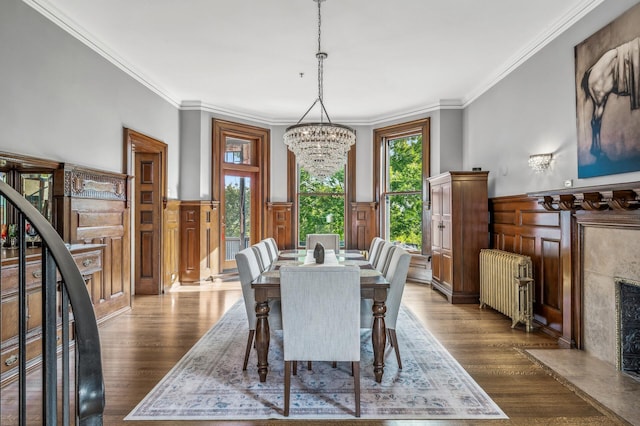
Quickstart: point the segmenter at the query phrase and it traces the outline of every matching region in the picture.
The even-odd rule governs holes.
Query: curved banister
[[[86,288],[85,282],[71,254],[57,232],[35,207],[30,204],[23,196],[4,182],[0,181],[0,195],[2,195],[27,219],[40,235],[43,246],[43,265],[47,263],[46,258],[52,257],[62,278],[62,282],[70,303],[73,312],[74,320],[76,363],[76,413],[79,423],[85,425],[101,425],[105,402],[100,342],[96,318],[92,303]],[[23,223],[20,229],[25,228]]]

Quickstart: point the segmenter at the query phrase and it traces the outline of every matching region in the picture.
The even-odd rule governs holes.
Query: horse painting
[[[608,98],[611,94],[630,97],[630,110],[640,109],[640,37],[631,40],[605,52],[584,74],[581,82],[581,86],[585,93],[587,101],[590,100],[593,105],[591,120],[591,140],[590,153],[597,158],[603,155],[600,137],[603,116]]]

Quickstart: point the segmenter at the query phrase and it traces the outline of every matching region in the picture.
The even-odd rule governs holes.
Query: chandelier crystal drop
[[[328,55],[321,50],[321,3],[325,0],[312,0],[318,3],[318,51],[316,55],[318,62],[318,97],[297,123],[287,128],[284,134],[284,143],[295,155],[299,165],[316,178],[323,179],[332,175],[345,165],[348,152],[356,140],[355,131],[347,126],[332,123],[323,102],[323,63]],[[320,107],[320,122],[302,123],[306,116],[318,103]]]

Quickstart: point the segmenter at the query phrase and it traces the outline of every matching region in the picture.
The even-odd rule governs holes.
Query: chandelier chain
[[[322,24],[321,15],[321,0],[317,0],[318,10],[318,50],[316,56],[318,60],[318,68],[317,72],[318,78],[318,98],[323,105],[323,61],[326,54],[323,53],[321,47],[321,22]],[[324,113],[321,107],[320,114],[320,122],[322,123],[324,120]]]
[[[315,0],[318,4],[318,49],[316,56],[318,63],[318,97],[295,125],[289,126],[286,130],[283,137],[285,145],[295,154],[298,165],[309,172],[311,176],[321,179],[331,176],[339,170],[344,167],[349,150],[356,142],[355,132],[352,128],[332,122],[323,102],[323,64],[328,55],[322,51],[321,42],[321,3],[326,0]],[[302,123],[308,114],[318,103],[320,108],[320,122]]]

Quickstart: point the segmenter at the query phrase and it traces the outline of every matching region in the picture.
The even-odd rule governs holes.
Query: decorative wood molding
[[[279,249],[291,249],[296,247],[294,236],[292,232],[293,227],[292,218],[293,202],[267,202],[267,209],[268,212],[267,217],[266,237],[272,237],[275,239]]]
[[[578,188],[571,188],[533,193],[527,195],[531,197],[537,198],[539,203],[547,210],[552,211],[574,211],[581,210],[596,211],[613,210],[630,211],[640,208],[640,182],[625,183]]]
[[[378,202],[374,201],[372,202],[351,202],[351,214],[349,215],[351,220],[350,237],[350,241],[346,248],[351,249],[365,250],[369,249],[372,238],[377,235],[376,222]]]
[[[109,173],[70,165],[64,165],[62,170],[64,174],[63,185],[64,185],[63,194],[68,197],[123,201],[127,201],[127,176],[122,174]]]

